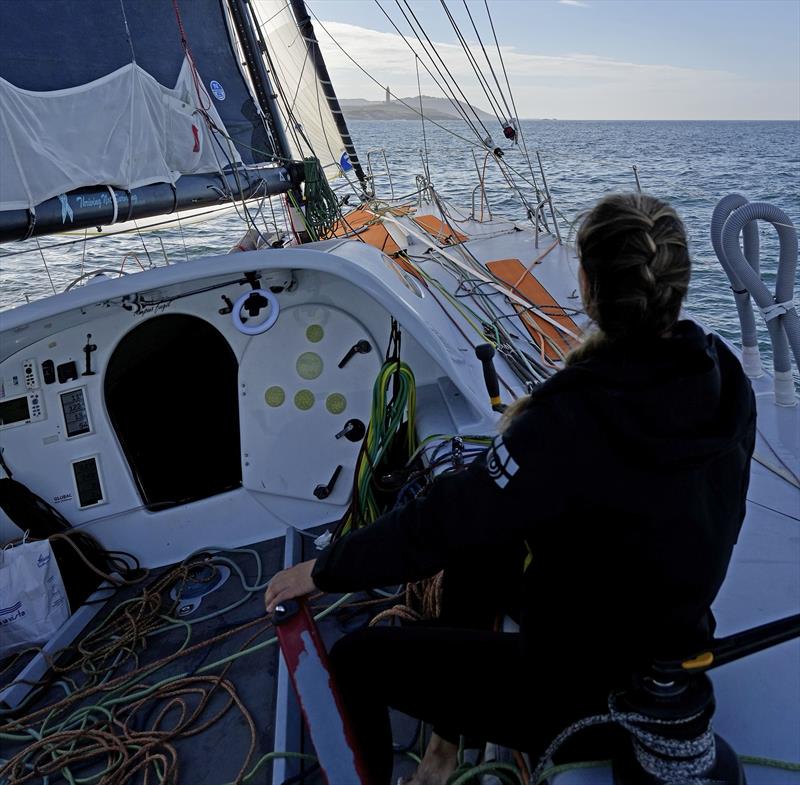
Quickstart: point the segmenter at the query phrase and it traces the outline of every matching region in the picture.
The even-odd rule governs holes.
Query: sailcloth
[[[134,62],[90,83],[66,89],[42,92],[23,90],[0,77],[0,104],[3,108],[0,133],[0,210],[32,208],[47,199],[83,186],[103,184],[127,190],[158,182],[174,182],[183,174],[216,172],[227,164],[226,157],[241,161],[235,147],[220,153],[205,121],[196,109],[198,98],[189,61],[185,60],[174,88],[165,87]],[[214,124],[225,132],[222,121],[201,86],[200,95]]]
[[[256,21],[266,40],[271,64],[274,71],[274,81],[281,91],[283,100],[278,102],[294,158],[314,156],[319,159],[328,179],[334,179],[350,168],[345,146],[318,76],[313,54],[302,35],[291,7],[285,0],[255,0]]]
[[[30,209],[80,187],[131,189],[155,183],[174,183],[182,175],[206,175],[237,163],[252,167],[275,162],[275,148],[238,59],[225,5],[217,0],[32,0],[0,3],[0,212]],[[210,132],[205,116],[216,128]]]

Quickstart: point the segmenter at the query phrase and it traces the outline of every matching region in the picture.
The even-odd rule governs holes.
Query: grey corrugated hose
[[[772,341],[774,361],[776,402],[782,405],[796,405],[792,378],[791,353],[800,367],[800,320],[793,304],[794,282],[797,265],[798,243],[797,232],[788,216],[780,209],[764,202],[754,202],[741,205],[729,215],[722,229],[722,251],[727,263],[751,295],[764,316]],[[763,220],[773,224],[778,234],[780,250],[774,297],[768,290],[759,273],[750,265],[740,249],[739,236],[744,228],[757,220]]]
[[[730,281],[740,321],[742,344],[746,361],[745,368],[749,376],[758,376],[762,373],[758,351],[756,326],[749,293],[725,255],[722,245],[722,230],[726,220],[734,210],[749,202],[742,194],[733,193],[720,200],[713,211],[710,228],[713,248]],[[744,255],[750,265],[755,271],[759,273],[759,241],[757,225],[754,221],[745,225],[743,231]]]

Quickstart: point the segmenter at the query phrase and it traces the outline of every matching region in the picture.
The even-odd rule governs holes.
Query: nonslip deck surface
[[[120,589],[80,637],[81,642],[59,660],[59,667],[65,670],[12,715],[0,716],[0,724],[19,737],[42,735],[55,751],[45,755],[44,744],[33,741],[3,742],[0,783],[45,782],[41,775],[26,780],[36,766],[52,785],[68,781],[70,776],[84,781],[132,785],[147,781],[180,785],[219,785],[234,781],[241,771],[258,773],[251,781],[270,783],[272,765],[258,760],[273,750],[276,682],[278,652],[276,644],[261,646],[275,635],[263,607],[263,583],[283,565],[283,539],[277,539],[234,551],[215,552],[210,559],[214,569],[203,568],[193,574],[198,580],[183,584],[185,594],[201,591],[230,569],[229,577],[190,611],[179,610],[193,605],[191,598],[182,600],[173,608],[171,576],[180,575],[175,565],[152,571],[141,583]],[[151,631],[122,646],[121,637],[135,628]],[[83,658],[82,667],[69,667],[68,661]]]

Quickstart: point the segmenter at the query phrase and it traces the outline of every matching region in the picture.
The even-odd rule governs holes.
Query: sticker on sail
[[[339,162],[341,167],[344,172],[352,171],[353,167],[348,154],[346,150],[342,155]]]
[[[209,85],[211,91],[215,98],[220,101],[224,101],[226,97],[225,91],[222,85],[216,80],[212,80]]]
[[[518,465],[511,456],[504,442],[502,435],[498,435],[493,441],[487,455],[487,469],[490,476],[501,489],[505,488],[509,482],[519,469]]]

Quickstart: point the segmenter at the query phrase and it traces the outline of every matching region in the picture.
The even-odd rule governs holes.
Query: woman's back
[[[721,584],[744,516],[750,457],[753,449],[755,409],[749,384],[735,358],[718,339],[705,335],[695,323],[680,322],[669,337],[632,338],[599,346],[592,354],[568,367],[540,389],[506,433],[503,441],[521,468],[519,483],[565,499],[551,520],[543,521],[533,500],[528,540],[533,558],[527,573],[523,628],[527,644],[538,640],[535,630],[545,630],[565,665],[591,651],[596,668],[624,675],[642,659],[689,652],[714,630],[709,608]]]

